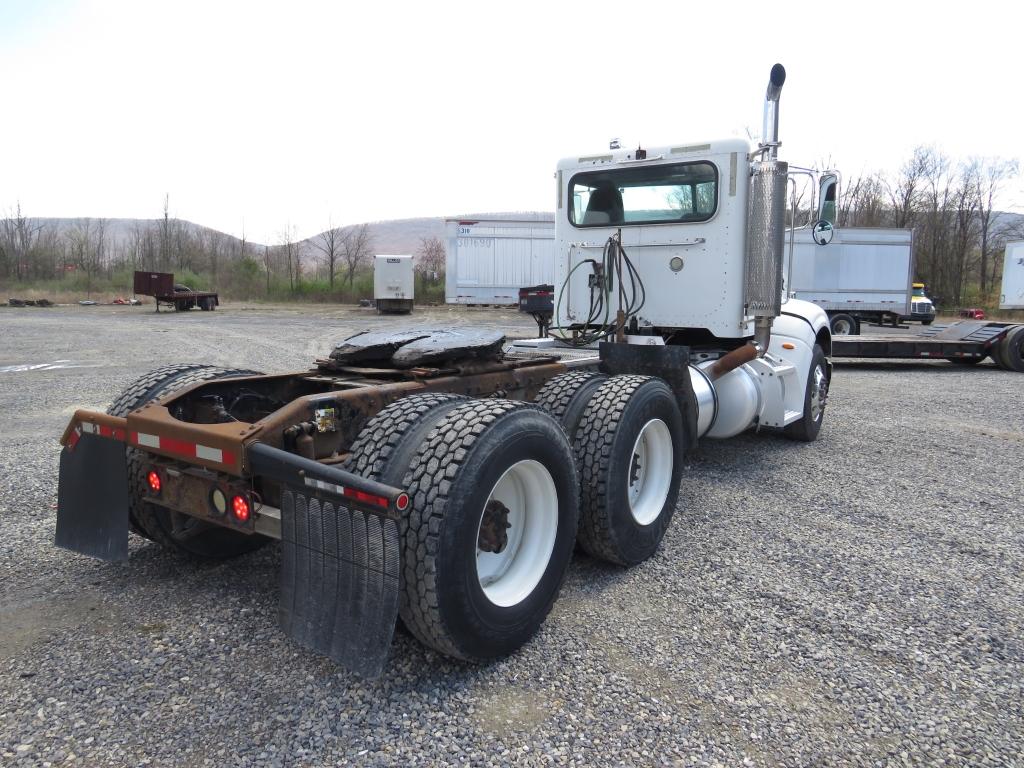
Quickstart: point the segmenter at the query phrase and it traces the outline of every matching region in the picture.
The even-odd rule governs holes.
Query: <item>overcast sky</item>
[[[157,217],[169,193],[171,214],[260,241],[275,242],[288,224],[305,237],[334,224],[469,212],[553,209],[553,169],[559,157],[602,150],[613,135],[632,147],[758,134],[769,67],[779,60],[789,71],[780,109],[784,160],[805,165],[831,161],[849,177],[867,170],[898,168],[917,144],[934,144],[951,156],[1024,156],[1020,7],[1013,3],[728,3],[469,2],[237,3],[198,1],[0,0],[0,79],[4,89],[0,131],[0,211],[19,201],[26,216]],[[1004,208],[1024,212],[1024,187],[1016,181],[1001,201]]]

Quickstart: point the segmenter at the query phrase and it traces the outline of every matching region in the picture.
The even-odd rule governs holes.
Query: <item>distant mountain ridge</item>
[[[413,254],[418,250],[422,240],[436,237],[443,240],[445,235],[445,221],[450,219],[463,220],[486,219],[520,219],[544,221],[553,221],[554,214],[548,212],[529,211],[523,212],[479,213],[460,214],[444,217],[426,217],[366,222],[373,241],[375,252],[383,254]],[[302,241],[304,245],[312,246],[322,232]]]
[[[553,213],[530,211],[524,212],[481,213],[462,214],[448,217],[423,217],[365,222],[373,240],[373,250],[377,253],[402,254],[413,254],[418,250],[422,240],[435,237],[444,239],[446,218],[463,220],[478,219],[510,219],[553,220]],[[106,237],[114,250],[120,249],[134,237],[137,229],[160,226],[162,219],[105,218]],[[175,224],[182,226],[190,235],[206,237],[221,237],[233,248],[240,248],[241,238],[183,219],[174,219]],[[42,225],[63,235],[77,228],[88,217],[74,218],[37,217],[27,219],[33,227]],[[300,246],[307,256],[320,255],[315,246],[321,232],[300,241]],[[265,244],[248,240],[246,246],[260,252],[266,245],[273,247],[278,243]]]
[[[527,211],[523,212],[480,213],[459,214],[446,217],[422,217],[366,222],[373,241],[374,253],[412,254],[417,251],[423,238],[445,238],[445,219],[471,220],[478,219],[523,219],[543,221],[553,221],[553,212]],[[106,233],[111,245],[116,249],[124,245],[134,236],[136,229],[151,226],[158,227],[163,219],[108,218],[104,220],[107,228]],[[241,238],[186,220],[173,220],[193,235],[222,238],[232,249],[240,247]],[[1024,232],[1024,214],[1009,212],[995,212],[994,230]],[[84,218],[28,218],[33,226],[43,225],[49,228],[54,227],[61,233],[72,231]],[[313,258],[320,254],[315,245],[322,232],[299,241],[305,256]],[[265,244],[246,240],[247,247],[260,252]],[[273,247],[279,243],[266,244]]]

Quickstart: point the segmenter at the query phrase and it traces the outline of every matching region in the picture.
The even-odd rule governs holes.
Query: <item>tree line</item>
[[[930,297],[941,307],[951,308],[972,304],[997,304],[1002,264],[1001,255],[1007,241],[1024,238],[1024,226],[1021,217],[1001,215],[996,208],[1000,195],[1020,171],[1018,161],[999,158],[973,158],[956,161],[933,147],[917,147],[896,173],[870,173],[846,180],[839,201],[839,226],[908,228],[913,230],[915,278],[927,284]]]
[[[134,270],[174,272],[178,283],[198,283],[189,287],[220,291],[229,298],[315,298],[340,301],[358,300],[372,295],[372,258],[375,246],[368,223],[338,227],[329,222],[326,230],[310,239],[300,242],[291,224],[283,228],[274,245],[259,245],[218,231],[193,225],[170,216],[166,198],[162,219],[132,221],[127,229],[110,219],[84,218],[60,222],[26,217],[18,203],[0,222],[0,281],[10,287],[36,285],[42,288],[129,293]],[[423,238],[417,251],[418,279],[426,293],[443,283],[444,247],[440,238]]]
[[[274,245],[258,245],[214,230],[194,226],[170,216],[166,197],[162,219],[133,222],[128,231],[113,237],[110,219],[78,219],[63,227],[24,216],[19,204],[0,223],[0,280],[8,285],[55,282],[81,290],[130,290],[131,272],[138,269],[176,273],[180,282],[197,281],[196,287],[218,290],[230,298],[316,298],[347,302],[372,296],[373,236],[367,223],[336,228],[331,221],[323,232],[308,240],[299,242],[291,225],[284,227]],[[918,147],[896,173],[874,172],[846,179],[839,196],[839,226],[912,228],[914,235],[915,278],[928,284],[930,296],[941,306],[950,309],[970,303],[993,304],[998,292],[1002,250],[1007,240],[1024,238],[1024,217],[1001,215],[996,208],[1001,193],[1020,172],[1018,162],[999,158],[952,159],[933,147]],[[416,253],[418,294],[441,296],[445,258],[443,241],[424,237]]]

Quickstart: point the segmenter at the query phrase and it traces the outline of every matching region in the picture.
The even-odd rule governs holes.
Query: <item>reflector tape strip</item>
[[[130,442],[144,448],[151,448],[189,458],[196,458],[215,463],[233,465],[235,461],[234,453],[221,449],[171,438],[143,433],[132,433]]]
[[[223,463],[223,450],[200,445],[196,445],[196,457],[206,460],[219,463]]]
[[[307,477],[306,476],[305,481],[306,485],[317,489],[344,496],[346,491],[346,488],[340,485],[335,484]]]
[[[345,497],[354,499],[360,502],[375,505],[386,509],[391,505],[387,498],[355,489],[346,487],[336,484],[307,477],[303,480],[307,486]]]
[[[114,439],[125,442],[126,436],[125,430],[112,428],[104,425],[99,425],[88,422],[80,422],[79,427],[81,433],[86,433]]]

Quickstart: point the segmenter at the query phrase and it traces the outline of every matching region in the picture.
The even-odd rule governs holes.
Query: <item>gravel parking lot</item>
[[[276,371],[304,369],[351,331],[388,325],[485,325],[527,336],[533,323],[505,310],[433,308],[406,318],[380,318],[366,309],[226,307],[216,313],[154,314],[147,308],[0,309],[0,764],[250,766],[353,764],[786,765],[1024,765],[1024,376],[984,365],[968,371],[943,362],[837,363],[824,429],[817,444],[798,444],[770,434],[750,434],[722,443],[706,441],[688,463],[674,522],[657,557],[629,571],[576,555],[555,610],[533,642],[506,660],[482,668],[451,662],[399,634],[383,678],[368,683],[293,645],[276,628],[278,547],[218,565],[187,562],[133,537],[130,563],[110,566],[53,547],[59,435],[76,407],[104,408],[127,382],[162,364],[195,361]]]

